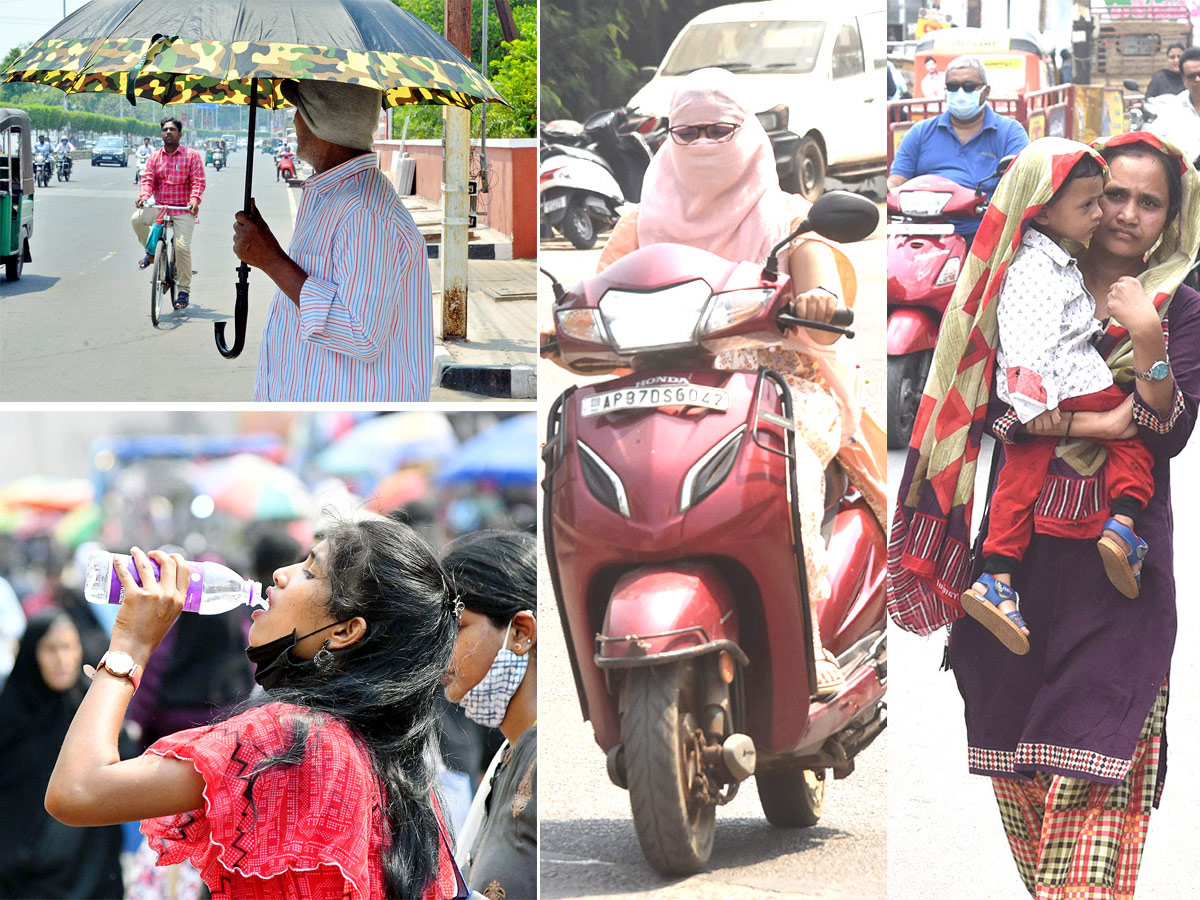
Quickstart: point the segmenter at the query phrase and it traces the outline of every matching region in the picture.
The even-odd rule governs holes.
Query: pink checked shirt
[[[153,152],[149,158],[141,180],[140,200],[146,200],[153,196],[159,206],[185,207],[192,203],[199,204],[206,185],[203,160],[198,152],[181,144],[175,153],[167,154],[164,147]]]
[[[414,221],[379,168],[376,154],[364,154],[306,181],[288,254],[307,274],[298,306],[280,290],[275,291],[260,347],[255,401],[335,401],[398,402],[427,400],[431,386],[433,345],[432,304],[426,245]]]

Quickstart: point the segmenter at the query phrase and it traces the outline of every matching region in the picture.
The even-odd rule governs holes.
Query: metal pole
[[[467,181],[470,147],[470,115],[468,110],[456,107],[446,107],[444,114],[443,214],[441,251],[442,269],[442,339],[465,339],[467,335],[468,285],[467,271],[469,218],[469,194]],[[469,59],[470,53],[471,0],[447,0],[444,9],[444,26],[446,39]]]

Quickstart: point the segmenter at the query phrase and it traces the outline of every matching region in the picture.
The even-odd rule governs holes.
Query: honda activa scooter
[[[637,116],[625,108],[597,112],[581,125],[567,120],[548,123],[541,128],[542,142],[539,164],[539,195],[543,229],[556,229],[578,249],[591,249],[599,233],[615,224],[625,203],[639,201],[643,176],[653,155],[646,137],[656,126],[657,120]]]
[[[564,365],[582,374],[628,367],[633,374],[563,392],[549,412],[545,462],[543,537],[578,696],[614,783],[628,790],[638,840],[650,865],[668,875],[701,870],[712,851],[716,807],[732,800],[742,782],[754,775],[765,815],[776,827],[812,826],[821,815],[826,775],[849,776],[861,751],[885,728],[886,644],[884,597],[885,530],[836,462],[828,473],[826,525],[832,592],[817,613],[825,646],[836,654],[847,682],[837,695],[816,699],[811,614],[797,507],[796,435],[789,384],[773,370],[735,371],[714,368],[715,354],[728,348],[779,344],[785,328],[812,327],[852,335],[850,310],[839,310],[834,325],[791,317],[792,284],[776,270],[776,252],[763,263],[734,263],[693,247],[655,243],[634,252],[567,292],[555,281],[555,337],[542,353],[559,352]],[[873,230],[879,211],[866,199],[837,191],[820,198],[797,233],[813,230],[840,241],[862,240]],[[883,471],[882,451],[860,442],[849,450],[870,456],[875,478]]]

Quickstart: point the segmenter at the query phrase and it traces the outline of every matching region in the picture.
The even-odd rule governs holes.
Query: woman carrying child
[[[957,599],[983,568],[980,542],[968,550],[976,460],[985,425],[1005,447],[1035,436],[1060,437],[1034,509],[1034,533],[1012,579],[1029,632],[1029,654],[1013,655],[973,618],[959,619],[950,631],[950,658],[965,705],[970,772],[991,777],[1011,849],[1025,887],[1036,899],[1132,897],[1151,810],[1160,796],[1165,775],[1164,730],[1168,675],[1176,628],[1169,460],[1182,449],[1191,433],[1200,397],[1200,294],[1180,285],[1200,243],[1200,177],[1177,150],[1153,136],[1139,132],[1095,142],[1110,171],[1100,202],[1102,218],[1087,248],[1077,253],[1078,266],[1100,321],[1108,323],[1096,347],[1128,398],[1112,410],[1069,414],[1053,408],[1020,425],[1018,416],[999,401],[987,415],[997,345],[996,302],[1006,266],[1032,221],[1061,187],[1085,149],[1061,140],[1030,145],[1043,161],[1039,177],[1014,179],[989,208],[943,328],[900,490],[889,555],[889,608],[900,625],[923,634],[959,617]],[[1153,493],[1137,520],[1137,534],[1154,548],[1141,565],[1138,598],[1129,599],[1110,582],[1096,544],[1113,500],[1100,441],[1137,437],[1153,455]]]

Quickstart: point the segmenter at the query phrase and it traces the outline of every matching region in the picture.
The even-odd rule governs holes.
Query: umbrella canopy
[[[365,504],[366,508],[382,514],[386,514],[411,502],[425,499],[429,493],[428,476],[421,468],[406,468],[389,476],[377,485]]]
[[[93,488],[89,481],[82,478],[67,478],[39,475],[30,475],[0,486],[0,506],[15,507],[26,507],[64,512],[93,501]]]
[[[198,466],[190,479],[196,492],[212,498],[214,508],[244,519],[253,520],[305,518],[313,512],[312,496],[299,478],[289,470],[253,454],[243,454]]]
[[[73,510],[62,517],[55,526],[53,534],[55,539],[64,546],[73,550],[84,542],[96,540],[100,536],[104,520],[103,511],[99,503],[90,503]]]
[[[163,104],[191,102],[250,104],[253,84],[258,107],[279,108],[290,105],[279,90],[286,79],[332,80],[384,90],[384,105],[441,104],[468,107],[483,101],[501,101],[500,95],[459,51],[414,16],[387,0],[193,0],[93,0],[56,25],[36,42],[6,71],[4,80],[46,84],[68,92],[111,91],[150,99]]]
[[[466,442],[448,466],[439,472],[436,480],[443,484],[477,480],[492,480],[504,487],[527,484],[532,485],[536,479],[537,435],[536,414],[530,413],[511,417]]]
[[[316,465],[327,473],[341,475],[370,475],[381,479],[401,467],[437,461],[451,455],[459,444],[445,414],[430,411],[387,414],[362,423],[318,455]]]

